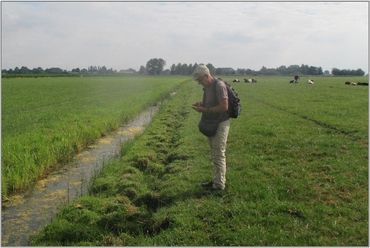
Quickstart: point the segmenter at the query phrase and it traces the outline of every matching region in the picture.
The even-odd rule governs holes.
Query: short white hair
[[[198,65],[195,69],[193,73],[193,79],[196,80],[200,78],[202,76],[206,75],[210,75],[210,72],[208,68],[203,64],[199,64],[201,65]]]

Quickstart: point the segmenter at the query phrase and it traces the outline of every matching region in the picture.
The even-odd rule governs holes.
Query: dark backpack
[[[241,110],[240,98],[238,97],[238,93],[231,87],[232,86],[220,78],[217,79],[225,83],[227,89],[228,97],[228,111],[229,117],[233,118],[237,118],[240,114]]]

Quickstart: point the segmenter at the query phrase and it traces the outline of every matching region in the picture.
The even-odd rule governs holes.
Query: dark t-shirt
[[[206,107],[213,107],[219,104],[222,100],[226,99],[227,100],[228,99],[228,95],[226,86],[224,82],[220,80],[216,79],[215,79],[212,84],[208,87],[204,88],[203,102],[203,106]],[[221,121],[227,120],[228,119],[228,115],[227,110],[226,112],[220,113],[204,113],[204,117],[208,119],[210,118],[214,119],[218,119]]]

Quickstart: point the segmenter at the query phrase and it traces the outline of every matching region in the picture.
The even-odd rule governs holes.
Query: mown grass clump
[[[67,217],[61,214],[32,240],[34,245],[79,245],[192,246],[301,246],[331,245],[342,246],[368,245],[368,173],[367,114],[364,108],[357,108],[351,115],[354,119],[341,121],[327,117],[326,113],[332,116],[348,111],[347,105],[354,104],[368,105],[367,88],[348,88],[345,92],[342,83],[334,78],[318,78],[313,88],[308,85],[289,85],[287,78],[259,78],[257,84],[235,84],[244,105],[241,117],[232,121],[227,148],[227,187],[223,193],[215,193],[202,189],[199,183],[212,179],[212,168],[207,140],[196,130],[200,115],[191,109],[191,104],[201,98],[201,90],[193,83],[183,85],[175,97],[166,103],[145,132],[132,144],[121,159],[108,165],[98,177],[92,188],[97,187],[106,179],[106,190],[92,191],[88,199],[95,204],[96,214],[84,214],[81,220],[72,221],[75,227],[79,228],[81,223],[88,223],[85,216],[91,217],[90,231],[100,228],[101,232],[92,240],[89,232],[79,240],[56,235],[64,228],[56,223],[69,223]],[[107,215],[102,206],[108,201],[120,206],[112,207],[113,215]],[[124,181],[135,189],[135,195],[122,190]],[[325,104],[315,105],[316,110],[307,107],[307,100],[314,102],[325,100]],[[127,211],[128,205],[135,209],[130,216]],[[154,165],[160,165],[160,170],[147,169]],[[346,103],[337,102],[341,95],[346,99]],[[53,242],[45,236],[46,231],[54,238]],[[340,105],[342,109],[333,109],[332,104]],[[77,213],[81,209],[66,207]],[[124,197],[122,204],[117,200]]]

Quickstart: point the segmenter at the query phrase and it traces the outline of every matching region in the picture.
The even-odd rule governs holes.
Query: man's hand
[[[192,108],[198,112],[204,112],[219,113],[226,112],[228,109],[228,101],[227,99],[223,99],[218,105],[211,108],[207,108],[203,106],[201,102],[198,102],[192,105]]]
[[[194,106],[193,104],[192,108],[198,112],[206,112],[207,108],[206,108],[202,106]]]
[[[196,102],[198,103],[194,103],[192,106],[192,108],[198,112],[205,112],[207,109],[204,107],[203,107],[201,102]]]

